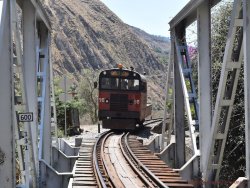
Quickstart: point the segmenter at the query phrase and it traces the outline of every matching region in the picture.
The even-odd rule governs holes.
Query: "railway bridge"
[[[166,101],[172,104],[170,108],[165,110],[163,121],[165,126],[166,114],[170,115],[171,121],[167,130],[174,130],[174,135],[169,135],[173,131],[164,132],[167,128],[163,126],[160,144],[161,151],[158,155],[168,163],[186,180],[192,180],[192,177],[201,176],[203,181],[211,182],[218,181],[229,127],[240,70],[242,66],[244,70],[245,118],[246,172],[244,177],[240,177],[232,187],[250,187],[250,152],[249,148],[250,136],[250,54],[247,50],[250,46],[250,0],[234,0],[229,29],[224,54],[215,106],[212,106],[211,65],[211,8],[220,2],[220,0],[192,0],[169,22],[171,35],[171,57],[167,72],[166,93]],[[83,152],[77,147],[71,147],[61,139],[57,139],[57,127],[54,94],[50,44],[51,24],[42,6],[38,0],[0,0],[0,108],[0,187],[67,187],[69,180],[73,175],[71,170],[77,158],[79,166],[84,165],[85,153],[80,160],[78,153]],[[198,62],[198,94],[195,90],[195,85],[192,79],[192,71],[186,38],[186,28],[195,21],[197,22]],[[188,123],[192,156],[189,160],[185,160],[185,115]],[[16,172],[17,168],[21,173],[20,184],[16,186]],[[84,141],[75,139],[76,146],[84,145]],[[21,88],[21,94],[17,94],[16,85]],[[215,186],[208,183],[201,186],[208,187]],[[21,24],[18,20],[22,20]]]

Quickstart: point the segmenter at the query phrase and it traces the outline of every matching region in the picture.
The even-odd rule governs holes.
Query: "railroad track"
[[[94,143],[89,144],[83,143],[79,154],[79,158],[76,163],[74,179],[72,186],[73,188],[92,187],[109,188],[144,187],[153,188],[158,187],[165,188],[169,187],[178,188],[183,188],[194,187],[194,186],[181,178],[178,172],[176,172],[165,164],[159,157],[155,155],[149,150],[138,140],[136,135],[131,135],[128,133],[115,133],[110,131],[100,135],[99,139]]]
[[[170,187],[183,188],[194,187],[185,180],[180,177],[179,173],[174,171],[163,162],[159,157],[155,155],[149,150],[138,140],[137,140],[135,135],[129,135],[129,133],[116,133],[110,132],[102,136],[96,144],[97,148],[96,149],[96,174],[99,174],[98,178],[100,182],[104,182],[103,183],[102,187],[160,187],[165,188]]]
[[[105,162],[107,161],[103,160],[103,146],[110,133],[108,132],[104,132],[106,133],[101,134],[99,138],[97,139],[83,139],[79,152],[79,156],[76,162],[73,170],[73,174],[74,174],[72,179],[70,182],[68,187],[77,188],[104,188],[115,187],[110,180],[109,175],[106,170],[105,166],[109,165]]]
[[[130,153],[130,154],[135,162],[136,161],[138,167],[148,175],[155,184],[159,187],[183,188],[194,187],[193,185],[188,183],[188,181],[184,180],[180,177],[179,173],[174,171],[173,169],[169,167],[157,156],[144,146],[143,145],[139,140],[137,140],[135,135],[129,135],[129,133],[127,133],[124,139],[124,142]]]
[[[98,183],[99,187],[106,188],[115,188],[116,186],[115,181],[116,181],[114,177],[110,172],[109,169],[112,165],[105,155],[104,154],[104,149],[105,142],[107,139],[112,133],[113,132],[109,132],[102,135],[101,136],[96,143],[94,151],[94,162],[93,160],[94,165],[95,173]]]
[[[137,187],[150,187],[151,183],[142,175],[141,175],[139,171],[135,168],[131,171],[131,166],[128,156],[126,159],[121,143],[121,138],[122,134],[110,132],[101,137],[96,144],[96,148],[94,151],[96,158],[94,157],[95,170],[97,175],[97,179],[103,183],[99,183],[100,187],[112,187],[116,188]]]
[[[91,188],[98,187],[98,186],[94,173],[92,162],[92,155],[93,147],[95,143],[96,140],[94,139],[83,139],[80,148],[79,152],[79,156],[75,164],[73,171],[73,177],[71,187],[76,188],[80,187],[83,188]]]

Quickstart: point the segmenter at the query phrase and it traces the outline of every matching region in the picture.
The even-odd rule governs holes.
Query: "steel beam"
[[[207,135],[211,130],[212,117],[211,88],[211,51],[210,47],[211,45],[210,38],[211,38],[210,9],[209,2],[205,1],[199,6],[197,10],[198,36],[198,82],[199,90],[198,88],[199,96],[199,112],[200,138],[199,136],[201,155],[201,170],[202,170],[208,155],[207,153],[208,147],[209,138]]]
[[[172,49],[175,50],[174,63],[174,76],[175,88],[174,107],[174,119],[176,143],[175,147],[175,168],[181,168],[185,163],[185,132],[184,113],[185,115],[184,106],[184,98],[182,88],[181,79],[179,69],[179,63],[177,59],[176,49]],[[172,41],[171,45],[174,46],[174,41]]]
[[[33,5],[35,9],[37,14],[37,18],[38,20],[43,22],[46,26],[46,27],[50,32],[51,30],[51,26],[49,20],[45,11],[40,1],[36,0],[30,0],[30,1]]]
[[[49,164],[51,164],[51,152],[52,150],[51,145],[52,141],[51,134],[51,115],[50,96],[50,80],[49,51],[49,34],[47,29],[45,25],[41,23],[39,28],[41,37],[41,44],[40,48],[42,49],[42,53],[41,54],[45,56],[42,60],[42,67],[43,73],[46,77],[47,78],[43,79],[42,87],[42,95],[44,95],[44,117],[40,118],[44,118],[43,125],[44,130],[43,131],[43,159]]]
[[[245,135],[246,153],[246,177],[248,181],[248,188],[250,188],[250,55],[249,51],[250,41],[250,26],[249,22],[250,16],[250,0],[244,0],[243,3],[243,18],[244,22],[243,31],[244,37],[243,37],[244,63],[244,82],[245,102]]]
[[[177,31],[177,33],[185,32],[185,29],[194,21],[198,18],[198,29],[199,39],[198,43],[199,55],[199,87],[200,113],[201,147],[201,153],[202,157],[201,162],[201,166],[205,180],[218,180],[225,144],[227,134],[237,85],[242,57],[241,42],[241,37],[240,32],[243,22],[239,12],[235,15],[234,15],[236,11],[240,11],[238,7],[233,10],[233,16],[231,19],[231,25],[224,56],[221,76],[212,124],[211,126],[212,113],[211,112],[211,67],[210,63],[211,59],[210,52],[210,11],[212,7],[222,0],[190,0],[188,4],[169,22],[171,31]],[[248,47],[250,44],[250,28],[249,24],[250,10],[250,0],[243,0],[244,14],[244,58],[245,62],[244,67],[244,76],[245,92],[246,134],[246,175],[249,182],[250,174],[250,151],[249,147],[250,137],[250,128],[249,124],[250,118],[250,101],[250,86],[249,82],[250,68],[249,64],[250,58]],[[235,54],[232,50],[236,28],[239,28],[239,33],[237,36],[240,43],[235,46],[237,54]],[[220,116],[225,110],[226,112],[222,126],[218,127]],[[229,87],[225,87],[229,71],[232,76],[228,78],[231,83]],[[238,2],[237,6],[241,6],[241,1],[234,0]],[[214,147],[215,143],[218,144],[218,150]],[[217,174],[210,173],[214,170]],[[206,133],[212,133],[208,137]],[[179,117],[175,117],[176,120]]]
[[[194,154],[198,154],[197,145],[196,141],[195,126],[198,126],[198,122],[195,121],[199,119],[198,113],[199,109],[197,102],[197,99],[194,85],[192,77],[192,71],[191,64],[188,52],[188,50],[185,38],[185,29],[178,28],[178,30],[176,27],[175,40],[175,45],[177,53],[178,60],[179,66],[179,72],[182,86],[182,90],[184,98],[184,102],[185,106],[187,120],[189,128],[191,140],[192,140],[192,145]],[[192,115],[191,106],[192,104],[194,108],[194,112]],[[187,85],[188,83],[190,86],[189,91]]]
[[[222,65],[220,78],[216,100],[214,112],[211,129],[209,137],[210,140],[208,144],[208,155],[205,168],[204,166],[204,176],[205,180],[218,180],[224,153],[227,135],[228,133],[234,101],[240,70],[241,65],[243,57],[242,43],[243,39],[242,33],[243,27],[237,23],[243,22],[241,18],[241,0],[235,0],[234,3],[233,10],[231,15],[230,24]],[[234,64],[234,66],[231,65]]]
[[[16,182],[15,181],[15,158],[14,135],[14,124],[13,120],[14,116],[13,111],[14,113],[13,105],[14,107],[13,98],[13,87],[12,58],[11,49],[12,41],[11,43],[10,8],[10,0],[2,0],[0,7],[1,8],[0,13],[1,17],[0,24],[0,81],[0,127],[0,187],[5,188],[15,187]]]
[[[33,157],[31,157],[34,161],[30,161],[33,166],[34,172],[31,171],[32,176],[38,172],[38,146],[37,148],[38,143],[38,139],[37,134],[38,136],[37,119],[37,98],[36,75],[36,20],[36,11],[34,5],[29,1],[24,1],[22,6],[23,16],[23,63],[24,85],[24,90],[26,94],[26,110],[33,113],[33,122],[28,123],[30,131],[31,143],[31,150],[33,150]]]
[[[172,51],[172,49],[170,49],[169,58],[168,68],[166,77],[166,81],[164,91],[165,92],[164,107],[163,122],[162,129],[161,146],[160,144],[161,151],[164,150],[164,146],[166,134],[166,124],[167,112],[168,112],[167,108],[168,108],[166,104],[171,100],[169,96],[170,80],[171,80],[172,72],[172,67],[173,65],[171,57]],[[172,128],[172,111],[173,107],[172,106],[172,102],[171,105],[169,112],[170,120],[168,128],[167,145],[170,143],[170,140]]]
[[[187,27],[197,19],[197,9],[202,3],[206,2],[210,1],[209,0],[190,0],[188,4],[169,22],[170,28],[170,30],[178,26],[179,25],[185,25],[185,27]],[[221,1],[222,0],[210,0],[211,7],[217,4],[217,3]]]

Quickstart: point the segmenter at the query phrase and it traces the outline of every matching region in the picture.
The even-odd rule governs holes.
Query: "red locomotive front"
[[[98,112],[99,118],[102,122],[103,128],[118,129],[135,129],[137,124],[141,125],[144,121],[146,116],[150,115],[151,111],[151,107],[147,105],[147,85],[145,77],[134,71],[120,68],[118,69],[114,69],[106,70],[101,72],[99,78],[99,114]]]

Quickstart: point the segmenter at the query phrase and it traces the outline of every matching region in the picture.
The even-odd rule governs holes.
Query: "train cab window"
[[[101,81],[100,85],[102,89],[109,89],[110,87],[110,78],[102,78]]]
[[[103,77],[105,78],[101,78],[100,88],[103,89],[114,89],[114,90],[119,88],[119,79],[117,78],[107,78]]]
[[[128,79],[121,79],[121,89],[124,90],[128,90]]]
[[[126,90],[139,91],[139,80],[137,79],[121,79],[121,88],[122,90]]]
[[[110,78],[111,84],[111,85],[110,89],[118,89],[119,87],[119,78]]]

